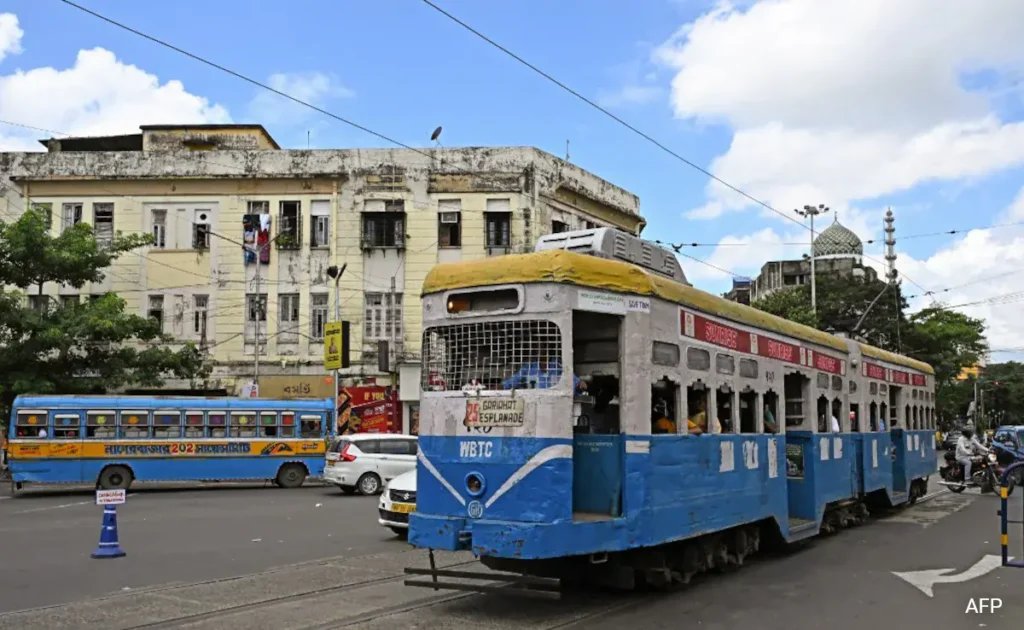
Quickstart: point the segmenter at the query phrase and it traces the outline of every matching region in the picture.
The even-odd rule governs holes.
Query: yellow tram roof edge
[[[729,301],[696,288],[656,275],[630,263],[562,250],[551,250],[524,254],[512,254],[471,261],[441,263],[430,270],[423,283],[422,296],[450,290],[502,284],[556,283],[576,285],[622,293],[654,296],[738,323],[771,331],[848,354],[849,349],[844,339],[739,303]],[[932,367],[922,362],[864,344],[859,344],[863,355],[934,375]]]

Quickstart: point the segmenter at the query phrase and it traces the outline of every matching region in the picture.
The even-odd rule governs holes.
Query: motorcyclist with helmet
[[[974,433],[970,426],[963,430],[961,435],[958,439],[956,447],[956,461],[962,465],[964,472],[964,483],[971,483],[971,478],[972,458],[976,453],[985,454],[989,454],[989,449],[984,446],[974,437]]]

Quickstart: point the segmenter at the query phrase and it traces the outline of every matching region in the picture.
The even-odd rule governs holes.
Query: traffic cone
[[[105,505],[104,510],[99,543],[97,548],[91,555],[92,558],[102,559],[107,558],[116,558],[125,556],[126,552],[122,550],[119,544],[116,514],[116,505]]]

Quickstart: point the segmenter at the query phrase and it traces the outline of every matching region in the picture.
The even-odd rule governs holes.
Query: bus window
[[[229,437],[241,437],[250,438],[256,436],[256,416],[255,412],[231,412],[231,424],[229,430]]]
[[[210,411],[207,415],[207,426],[209,438],[222,438],[226,437],[226,416],[225,412],[219,412]]]
[[[276,412],[260,412],[260,423],[259,427],[260,437],[277,437],[278,429],[277,425],[278,421]]]
[[[735,429],[734,400],[734,393],[726,386],[721,386],[716,392],[716,402],[717,422],[716,426],[717,432],[724,433],[733,433]]]
[[[54,415],[52,438],[57,439],[76,439],[80,437],[81,421],[81,416],[77,413],[58,413]]]
[[[17,438],[45,438],[49,435],[47,429],[48,421],[47,412],[42,410],[25,410],[18,412],[16,423],[16,430],[15,434]]]
[[[281,412],[281,422],[280,437],[284,437],[295,438],[295,412]]]
[[[758,393],[748,389],[740,393],[739,398],[739,424],[741,433],[757,433],[756,419],[756,415],[758,404]]]
[[[124,411],[120,412],[120,436],[127,439],[144,439],[150,437],[149,417],[146,411],[137,410],[135,411]]]
[[[181,436],[181,414],[177,412],[156,411],[153,415],[154,433],[154,438],[177,438]]]
[[[91,411],[87,412],[86,433],[86,438],[109,439],[115,438],[116,434],[115,411]]]
[[[677,432],[677,403],[679,391],[679,385],[664,377],[652,385],[651,390],[651,434],[673,434]]]
[[[321,421],[321,417],[317,415],[302,415],[300,418],[300,437],[305,438],[314,438],[322,436]]]
[[[202,438],[204,435],[204,415],[202,411],[185,411],[185,431],[184,433],[186,438]]]
[[[687,387],[687,416],[688,420],[687,425],[689,434],[699,435],[708,433],[707,410],[707,404],[708,392],[706,387],[699,381],[693,385]]]
[[[764,411],[763,421],[764,433],[769,434],[778,434],[780,430],[778,419],[778,396],[776,392],[770,390],[763,395],[764,405],[763,413]]]

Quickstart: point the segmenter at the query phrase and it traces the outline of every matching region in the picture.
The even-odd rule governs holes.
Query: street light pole
[[[812,312],[816,317],[816,283],[814,242],[815,238],[814,223],[814,217],[827,213],[830,209],[822,204],[816,207],[809,205],[805,205],[803,210],[795,209],[794,212],[801,216],[810,218],[811,245],[810,250],[811,299],[812,307]]]

